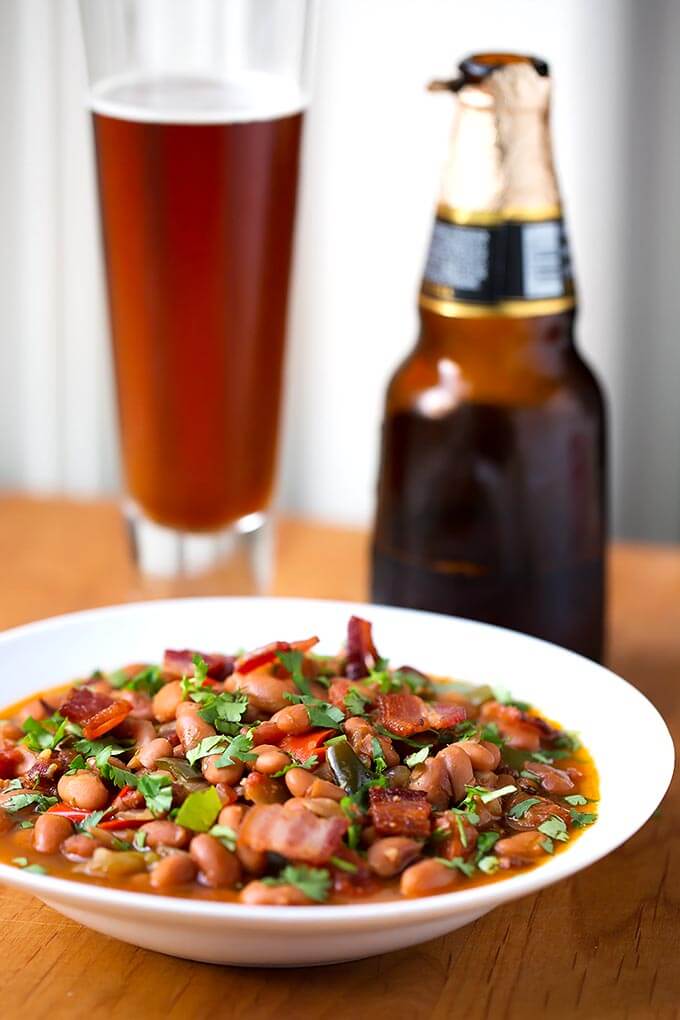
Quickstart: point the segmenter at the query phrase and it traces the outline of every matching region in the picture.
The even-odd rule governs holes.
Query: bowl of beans
[[[673,771],[673,747],[665,724],[651,704],[624,680],[589,660],[539,640],[478,623],[402,609],[296,599],[211,598],[161,601],[96,610],[28,625],[0,635],[3,692],[0,710],[0,881],[29,891],[56,910],[96,930],[146,948],[207,962],[269,966],[333,963],[412,945],[468,924],[495,907],[563,879],[606,855],[642,826],[661,800]],[[655,760],[643,775],[620,784],[620,764],[632,729]]]

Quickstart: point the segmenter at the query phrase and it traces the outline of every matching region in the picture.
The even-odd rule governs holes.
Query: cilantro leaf
[[[487,855],[477,859],[477,868],[487,875],[493,874],[499,870],[500,864],[498,858],[494,855]]]
[[[539,841],[539,845],[543,848],[546,853],[550,854],[554,854],[554,844],[551,838],[545,837]]]
[[[343,702],[349,714],[353,716],[363,716],[366,714],[365,709],[366,704],[370,702],[371,698],[356,688],[351,688],[344,697]]]
[[[424,762],[427,758],[430,752],[432,745],[425,745],[418,751],[414,752],[405,758],[404,761],[406,765],[412,768],[417,764]]]
[[[10,813],[16,813],[32,805],[37,813],[43,813],[51,806],[57,803],[57,797],[48,796],[36,791],[27,792],[22,790],[16,792],[13,796],[3,801],[2,806],[3,810]]]
[[[237,734],[248,708],[248,695],[240,693],[221,692],[217,694],[211,691],[205,691],[192,694],[192,700],[199,701],[202,706],[198,714],[203,719],[215,728],[218,732],[232,736]],[[199,697],[201,692],[204,697]]]
[[[161,678],[161,668],[155,664],[144,667],[137,673],[131,677],[121,670],[116,671],[108,676],[109,684],[118,689],[126,689],[146,694],[151,698],[164,686],[164,682]]]
[[[208,832],[214,824],[222,808],[222,803],[215,787],[211,786],[206,789],[193,792],[185,800],[180,807],[175,818],[177,824],[198,832]]]
[[[268,877],[261,879],[263,883],[270,886],[285,885],[293,885],[311,899],[317,902],[324,902],[328,897],[331,886],[331,877],[327,869],[314,868],[303,865],[287,865],[276,878]]]
[[[597,815],[594,813],[584,812],[580,812],[574,808],[570,808],[571,822],[578,828],[586,827],[594,823],[597,819]]]
[[[567,831],[566,823],[559,817],[555,815],[551,815],[548,819],[538,826],[538,831],[551,839],[561,842],[565,842],[569,840],[569,835]]]
[[[588,798],[580,794],[574,794],[572,795],[568,795],[563,798],[567,803],[573,806],[582,806],[588,803]]]
[[[541,803],[540,798],[529,797],[524,800],[513,805],[508,812],[508,817],[519,819],[525,815],[532,806]]]
[[[24,722],[22,726],[25,736],[20,741],[34,751],[54,750],[66,734],[67,720],[58,713],[54,713],[50,718],[40,721],[29,716]]]
[[[442,857],[436,857],[435,860],[452,870],[460,870],[466,877],[470,877],[474,874],[475,866],[470,862],[466,861],[461,857],[456,857],[450,860]]]
[[[75,750],[81,753],[85,758],[94,757],[96,758],[105,751],[108,752],[107,757],[114,755],[124,754],[131,750],[132,745],[124,746],[121,744],[113,744],[102,741],[95,740],[91,741],[84,738],[77,740],[74,746]]]
[[[252,752],[253,744],[252,732],[248,732],[239,734],[230,740],[226,748],[222,753],[220,757],[215,763],[217,768],[226,767],[233,764],[237,761],[247,762],[256,760],[257,754]]]
[[[173,799],[172,778],[166,773],[149,773],[139,777],[137,783],[137,789],[144,797],[146,805],[153,815],[157,817],[166,814],[171,808]]]
[[[27,857],[17,857],[12,859],[11,863],[16,866],[27,872],[38,874],[47,874],[46,868],[37,864],[29,864]]]
[[[229,851],[234,852],[236,848],[237,838],[237,834],[235,830],[228,826],[224,825],[213,825],[209,830],[209,834],[218,840]]]
[[[207,756],[225,751],[229,744],[228,738],[225,735],[217,734],[202,739],[197,745],[186,752],[186,758],[190,765]]]
[[[336,856],[331,856],[329,859],[330,863],[335,867],[340,870],[350,874],[354,874],[358,872],[358,868],[356,864]]]
[[[295,649],[286,651],[278,651],[276,657],[290,675],[293,682],[300,692],[306,696],[312,696],[311,688],[308,680],[304,677],[302,669],[304,655],[301,651]]]
[[[307,709],[311,726],[315,727],[339,729],[345,718],[344,713],[338,708],[311,695],[295,695],[285,691],[284,695],[285,699],[295,704],[303,704]]]
[[[487,855],[501,837],[500,832],[490,831],[479,833],[476,845],[476,853],[478,861]]]
[[[382,746],[376,737],[372,737],[371,746],[373,762],[376,772],[381,773],[387,769],[387,765],[384,756]]]
[[[278,778],[284,776],[292,769],[297,768],[301,768],[306,770],[310,770],[318,764],[318,755],[313,754],[303,762],[293,760],[278,771],[272,774],[272,778]]]
[[[97,826],[106,813],[106,810],[94,810],[89,814],[80,822],[76,824],[76,831],[83,833],[87,833],[93,828]]]

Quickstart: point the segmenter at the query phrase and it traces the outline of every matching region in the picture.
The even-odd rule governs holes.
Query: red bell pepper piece
[[[240,657],[235,664],[235,671],[241,674],[247,674],[263,666],[275,661],[278,653],[296,650],[304,653],[312,648],[319,642],[319,638],[315,636],[309,638],[291,642],[279,641],[273,642]]]
[[[66,818],[75,824],[83,821],[91,812],[69,805],[64,802],[60,802],[51,806],[47,809],[47,813],[56,814]]]
[[[125,699],[121,699],[114,702],[92,716],[83,727],[83,736],[88,740],[93,740],[105,734],[120,724],[127,716],[132,709],[132,704]]]
[[[114,831],[124,829],[135,829],[149,822],[150,818],[133,818],[113,817],[113,818],[99,822],[97,828],[108,831]]]
[[[280,743],[281,749],[285,751],[298,761],[304,762],[315,753],[320,761],[325,757],[326,749],[320,746],[332,736],[337,735],[337,731],[333,729],[315,729],[299,735],[287,734]]]

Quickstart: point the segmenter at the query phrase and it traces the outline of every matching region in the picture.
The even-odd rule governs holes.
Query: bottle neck
[[[421,307],[445,316],[471,318],[493,315],[525,317],[558,313],[574,306],[573,286],[559,195],[553,163],[548,120],[549,82],[527,65],[511,65],[491,75],[481,84],[462,88],[437,210],[437,214],[421,291]]]

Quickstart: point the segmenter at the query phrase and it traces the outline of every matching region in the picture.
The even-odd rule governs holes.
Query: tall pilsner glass
[[[90,79],[89,105],[92,110],[126,494],[126,510],[134,553],[143,575],[194,584],[194,590],[258,591],[266,582],[269,558],[268,515],[275,474],[286,316],[303,116],[307,100],[307,70],[312,0],[80,0]]]

